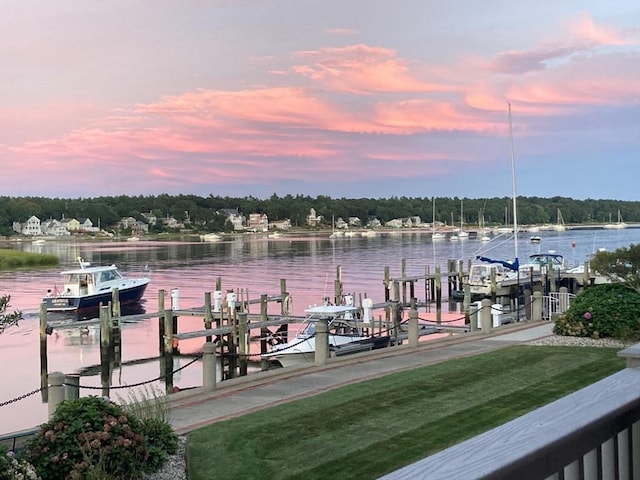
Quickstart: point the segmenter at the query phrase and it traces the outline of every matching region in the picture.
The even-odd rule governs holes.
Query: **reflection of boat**
[[[124,306],[138,303],[141,299],[150,280],[146,277],[134,278],[124,278],[115,265],[91,267],[88,263],[80,260],[80,268],[61,272],[65,277],[63,288],[61,292],[56,292],[42,299],[48,312],[79,312],[96,309],[102,304],[106,304],[112,300],[112,290],[118,289],[120,304]]]
[[[35,239],[33,240],[32,241],[32,245],[44,245],[46,244],[46,240],[42,239]]]
[[[316,325],[319,320],[327,320],[328,326],[328,337],[329,349],[335,351],[348,345],[366,350],[388,345],[389,337],[373,337],[366,335],[363,328],[370,327],[368,323],[359,318],[360,309],[353,306],[345,306],[321,305],[305,310],[306,318],[298,330],[294,338],[287,342],[273,345],[268,353],[262,355],[262,359],[277,360],[284,367],[315,362],[315,337]]]

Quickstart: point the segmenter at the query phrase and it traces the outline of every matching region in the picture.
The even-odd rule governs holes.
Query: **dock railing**
[[[612,480],[635,480],[640,478],[640,343],[617,353],[627,359],[627,368],[598,382],[507,423],[382,477],[382,480],[476,479],[563,480],[593,479]]]

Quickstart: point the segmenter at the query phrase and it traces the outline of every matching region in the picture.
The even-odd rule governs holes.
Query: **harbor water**
[[[40,388],[40,367],[38,311],[40,301],[48,289],[61,285],[60,270],[76,267],[78,257],[94,265],[116,264],[125,276],[148,276],[151,280],[144,297],[142,310],[158,312],[157,291],[178,289],[181,310],[204,305],[204,293],[215,291],[216,279],[220,277],[223,290],[247,290],[251,299],[257,299],[262,294],[280,294],[280,279],[286,280],[286,287],[292,297],[291,314],[302,315],[308,306],[322,303],[323,297],[332,297],[337,267],[342,267],[343,292],[368,296],[378,303],[384,300],[384,268],[389,267],[391,277],[401,277],[402,260],[406,259],[406,275],[422,276],[427,265],[433,273],[436,265],[446,272],[447,260],[468,260],[480,255],[512,261],[515,254],[514,239],[506,235],[495,237],[485,244],[476,238],[432,242],[430,232],[407,231],[331,239],[326,236],[282,236],[270,239],[267,235],[239,235],[208,243],[144,241],[134,242],[62,240],[35,245],[30,242],[7,242],[0,247],[55,254],[60,258],[60,267],[0,272],[0,294],[11,294],[10,310],[22,310],[24,318],[17,327],[11,327],[0,335],[0,404],[22,397]],[[578,230],[535,232],[541,239],[540,243],[530,243],[528,234],[521,232],[518,243],[518,255],[522,264],[530,254],[551,251],[563,255],[570,265],[581,264],[591,254],[601,248],[611,251],[640,242],[640,228],[628,228],[619,230]],[[80,321],[76,328],[55,331],[48,339],[48,370],[81,375],[80,385],[100,387],[100,351],[98,327],[86,327]],[[122,328],[122,365],[112,373],[112,386],[131,385],[159,377],[162,373],[158,357],[158,319],[149,319],[125,324]],[[47,405],[37,393],[0,407],[0,434],[33,427],[47,420]],[[174,375],[174,385],[182,389],[201,385],[201,362],[195,362]],[[203,338],[180,342],[180,355],[174,358],[174,370],[191,362],[193,354],[201,351]],[[203,329],[202,317],[180,317],[179,332]],[[131,394],[124,390],[112,390],[112,397],[127,399]],[[101,395],[100,390],[81,389],[80,395]],[[160,380],[148,384],[150,388],[165,390]],[[274,305],[272,314],[278,313],[280,308]]]

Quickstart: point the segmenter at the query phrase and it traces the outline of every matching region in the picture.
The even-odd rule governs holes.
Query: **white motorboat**
[[[45,305],[48,312],[75,312],[79,314],[88,311],[98,309],[100,305],[105,305],[112,300],[112,291],[118,288],[120,305],[129,305],[138,303],[142,298],[150,279],[145,277],[135,278],[126,278],[119,271],[115,265],[93,267],[88,263],[79,258],[80,268],[60,272],[65,277],[62,289],[55,288],[44,297],[42,301]]]
[[[375,339],[365,333],[365,329],[370,326],[366,321],[360,318],[361,309],[353,306],[333,305],[322,305],[308,308],[305,312],[306,317],[294,337],[285,343],[277,343],[273,345],[268,353],[261,355],[263,359],[277,361],[284,367],[305,364],[313,364],[315,360],[315,335],[317,322],[321,320],[327,320],[329,349],[335,350],[350,344],[356,344],[366,342],[371,342],[371,348],[375,348],[374,343]],[[388,337],[385,338],[388,343]]]

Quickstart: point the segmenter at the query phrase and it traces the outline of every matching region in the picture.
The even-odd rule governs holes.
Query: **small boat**
[[[35,239],[33,240],[32,241],[32,245],[39,246],[47,244],[45,239]]]
[[[536,235],[530,237],[530,242],[534,244],[537,244],[541,242],[541,237]]]
[[[627,227],[627,224],[623,221],[620,210],[618,210],[618,219],[617,223],[612,223],[611,217],[610,213],[609,223],[603,225],[604,230],[605,229],[622,229]]]
[[[352,346],[359,351],[368,350],[388,345],[389,337],[371,337],[364,332],[364,328],[369,326],[366,322],[359,318],[361,309],[354,306],[335,305],[322,305],[309,308],[305,310],[306,318],[292,339],[285,343],[274,343],[268,353],[261,355],[262,359],[277,361],[284,367],[305,364],[313,364],[315,360],[315,337],[316,325],[319,320],[327,320],[328,329],[329,350],[335,352],[348,346]]]
[[[147,277],[133,278],[124,278],[115,265],[105,266],[93,266],[79,258],[80,268],[60,272],[65,278],[62,290],[51,292],[42,300],[46,307],[47,312],[74,312],[79,313],[97,309],[102,305],[112,301],[112,291],[118,288],[120,305],[130,305],[139,303],[150,281]]]
[[[221,240],[222,236],[218,234],[214,233],[208,233],[206,234],[200,235],[200,241],[203,242],[216,242]]]

